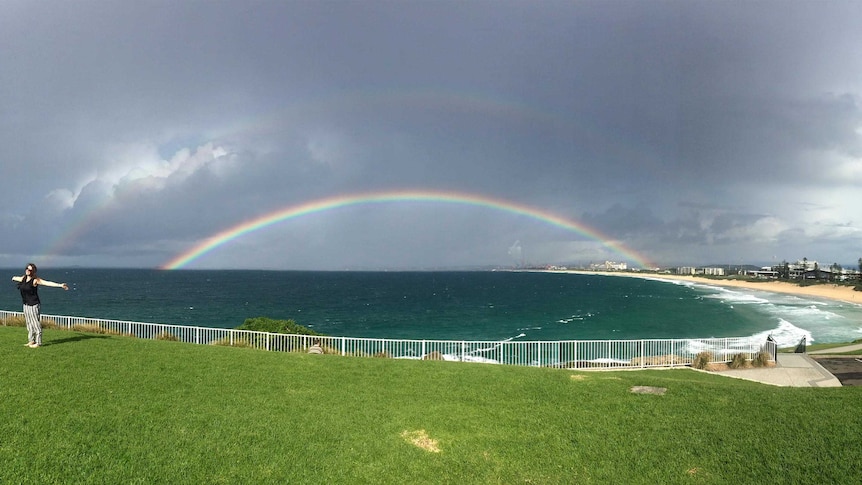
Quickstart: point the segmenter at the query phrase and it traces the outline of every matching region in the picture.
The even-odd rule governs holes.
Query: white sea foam
[[[753,294],[730,290],[723,288],[718,288],[718,292],[712,294],[704,295],[704,298],[718,299],[731,304],[760,304],[769,303],[769,300],[765,298],[759,297]],[[715,287],[707,287],[713,290]],[[708,288],[703,285],[702,288]]]
[[[689,282],[679,283],[705,292],[701,297],[717,300],[736,310],[746,309],[754,311],[777,323],[775,328],[755,334],[752,338],[764,338],[771,333],[781,346],[796,346],[804,336],[809,344],[815,340],[819,342],[839,342],[857,339],[861,332],[857,323],[862,319],[862,306],[813,297],[776,293],[754,289],[729,288]]]
[[[525,337],[527,335],[524,333],[520,333],[519,335],[505,339],[494,345],[490,347],[481,348],[472,350],[467,354],[473,354],[479,352],[488,352],[493,351],[499,348],[503,343],[512,341],[519,338]]]
[[[482,363],[495,364],[499,364],[498,360],[476,356],[466,355],[461,360],[456,356],[450,356],[444,355],[444,360],[460,360],[466,362]]]
[[[791,347],[797,345],[804,337],[809,344],[813,340],[811,332],[802,328],[797,327],[788,321],[783,319],[779,319],[779,325],[774,329],[768,331],[760,332],[747,338],[756,342],[765,341],[770,335],[779,347]]]
[[[593,316],[593,313],[588,312],[584,314],[578,314],[572,315],[568,317],[560,319],[555,322],[563,324],[568,324],[577,321],[583,321]]]

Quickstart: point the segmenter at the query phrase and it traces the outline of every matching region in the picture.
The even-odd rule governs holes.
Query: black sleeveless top
[[[18,285],[22,298],[24,306],[25,305],[31,306],[40,304],[38,293],[38,286],[34,284],[35,279],[32,278],[28,281],[26,281],[26,276]]]

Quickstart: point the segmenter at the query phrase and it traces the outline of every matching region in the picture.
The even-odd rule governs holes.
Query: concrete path
[[[820,350],[812,351],[808,351],[809,354],[832,354],[848,352],[862,350],[862,344],[855,344],[851,345]]]
[[[722,371],[717,374],[730,377],[759,382],[776,386],[793,387],[842,387],[841,382],[812,358],[805,354],[779,353],[777,357],[777,366],[768,368],[758,368]],[[830,349],[833,353],[837,349]]]

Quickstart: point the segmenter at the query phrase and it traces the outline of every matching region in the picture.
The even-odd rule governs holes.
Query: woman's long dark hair
[[[37,278],[36,273],[37,273],[37,269],[36,265],[32,263],[28,263],[24,268],[32,268],[29,276],[32,283],[31,284],[35,285],[35,279]],[[17,286],[20,289],[28,282],[27,277],[28,276],[26,270]]]

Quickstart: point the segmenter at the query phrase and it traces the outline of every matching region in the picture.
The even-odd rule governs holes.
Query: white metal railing
[[[549,341],[492,341],[389,339],[284,334],[232,329],[161,324],[67,316],[43,315],[43,322],[50,322],[58,328],[85,331],[104,331],[150,339],[163,338],[198,344],[214,344],[251,347],[270,351],[291,352],[305,352],[315,343],[319,343],[327,353],[336,353],[345,356],[380,357],[491,363],[526,366],[541,366],[580,369],[671,367],[689,365],[700,352],[711,352],[713,363],[729,362],[735,354],[744,354],[749,361],[765,349],[774,361],[774,342],[748,337],[685,339],[591,340]],[[23,313],[0,310],[0,321],[5,326],[10,318],[23,318]]]

